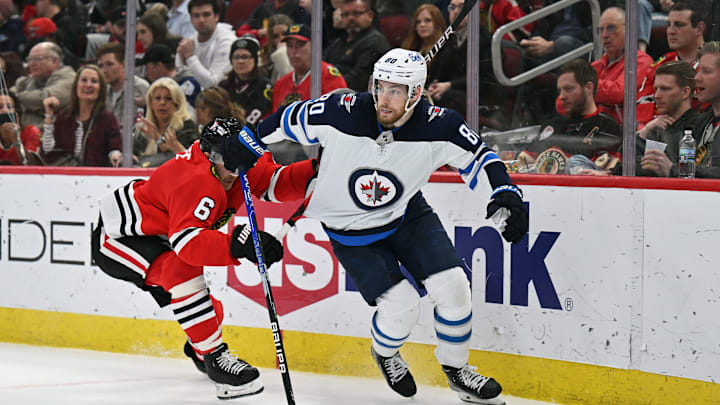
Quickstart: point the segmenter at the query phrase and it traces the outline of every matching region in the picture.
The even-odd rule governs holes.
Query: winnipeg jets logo
[[[444,115],[445,111],[445,108],[437,107],[438,106],[433,106],[428,109],[427,114],[429,115],[428,120],[429,123],[437,117],[440,117]]]
[[[390,188],[382,185],[380,181],[377,180],[377,173],[374,173],[373,179],[367,184],[361,184],[360,186],[363,193],[366,197],[366,202],[373,205],[377,205],[378,203],[382,202],[382,199],[388,195]]]
[[[349,115],[350,113],[352,108],[356,102],[357,96],[354,94],[349,93],[342,95],[340,101],[340,105],[343,106],[346,110]]]
[[[349,187],[352,199],[359,208],[367,210],[371,210],[381,208],[389,205],[396,201],[402,194],[403,189],[402,185],[392,173],[387,172],[375,169],[359,169],[350,176]]]

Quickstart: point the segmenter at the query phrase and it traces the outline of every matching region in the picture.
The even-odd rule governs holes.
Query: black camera
[[[4,113],[0,114],[0,125],[7,123],[15,122],[14,121],[15,117],[14,118],[14,114],[8,113]]]

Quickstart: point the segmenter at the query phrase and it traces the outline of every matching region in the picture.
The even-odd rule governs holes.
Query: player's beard
[[[392,127],[394,123],[400,119],[403,115],[405,111],[396,111],[386,107],[380,106],[376,112],[376,116],[379,123],[384,127],[388,128]],[[381,114],[381,110],[386,109],[392,111],[389,115]]]

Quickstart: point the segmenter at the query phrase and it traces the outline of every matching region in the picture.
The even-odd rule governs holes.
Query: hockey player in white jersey
[[[258,126],[258,137],[267,144],[288,139],[306,145],[322,145],[322,151],[313,193],[304,215],[320,220],[330,238],[335,253],[368,304],[377,308],[371,320],[372,354],[390,387],[402,396],[410,397],[416,393],[416,386],[408,366],[398,351],[418,322],[420,295],[398,268],[401,263],[420,286],[424,286],[435,307],[434,320],[438,342],[435,354],[452,387],[464,401],[486,404],[504,404],[499,383],[476,372],[476,367],[468,365],[472,320],[471,289],[461,261],[440,222],[420,191],[435,170],[447,164],[457,168],[470,189],[476,190],[484,170],[493,189],[487,209],[488,219],[501,209],[506,218],[503,238],[515,244],[525,237],[528,227],[528,215],[519,189],[512,184],[502,161],[467,125],[457,112],[431,105],[420,96],[426,80],[426,62],[418,52],[393,48],[375,63],[370,93],[325,95],[319,99],[295,102],[277,111]],[[229,171],[243,165],[243,143],[233,137],[224,145],[223,157]]]

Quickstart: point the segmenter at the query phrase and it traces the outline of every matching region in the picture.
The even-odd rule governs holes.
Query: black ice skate
[[[447,376],[450,388],[456,391],[461,400],[468,402],[490,405],[505,405],[505,401],[500,394],[502,390],[501,386],[492,378],[481,375],[475,371],[476,367],[468,365],[466,365],[460,369],[447,366],[441,366]]]
[[[200,360],[191,345],[187,340],[184,346],[184,354],[192,360],[196,368],[202,373],[206,374],[207,372],[205,365],[203,360]]]
[[[218,348],[204,356],[204,363],[206,367],[208,376],[216,385],[216,394],[219,399],[231,399],[260,393],[265,388],[259,378],[259,371],[244,361],[239,359],[229,351],[226,343],[222,343]]]
[[[399,352],[391,357],[385,357],[381,356],[375,352],[374,348],[371,347],[371,353],[391,389],[405,397],[410,397],[416,394],[417,390],[416,385],[406,362],[400,356]]]

